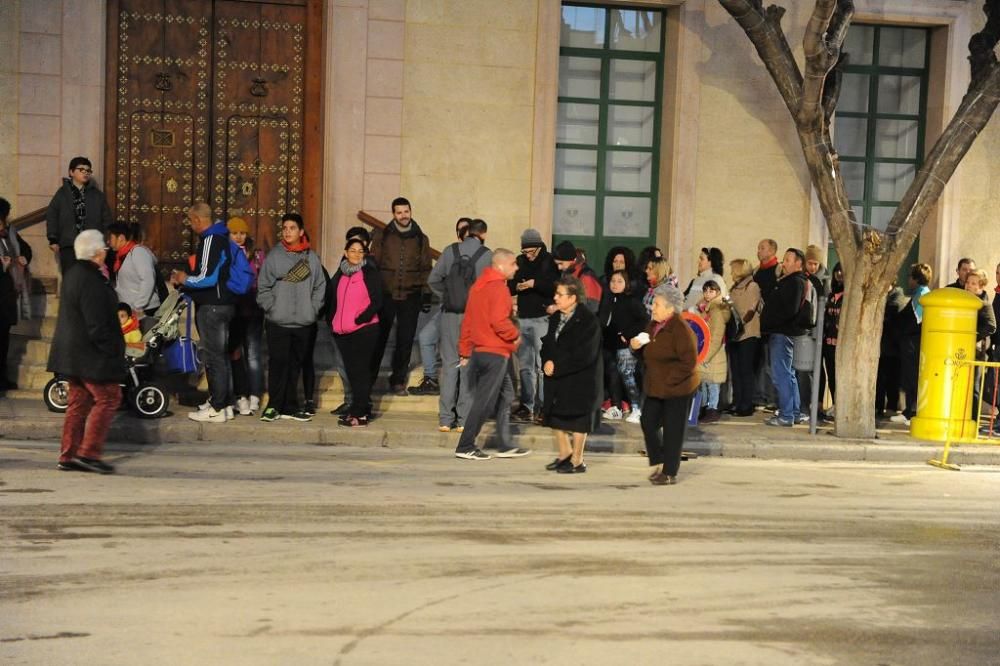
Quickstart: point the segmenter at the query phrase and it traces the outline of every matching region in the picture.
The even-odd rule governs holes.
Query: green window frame
[[[596,140],[559,140],[558,131],[556,147],[557,165],[572,154],[566,151],[584,151],[576,155],[596,155],[596,176],[592,187],[560,186],[558,166],[554,194],[553,243],[569,240],[587,251],[589,264],[599,266],[610,247],[623,245],[637,250],[655,242],[657,223],[658,185],[660,170],[661,123],[663,102],[664,56],[666,24],[666,11],[644,7],[606,6],[566,2],[562,8],[580,8],[604,11],[603,40],[600,46],[589,48],[560,44],[561,78],[563,65],[571,57],[578,63],[589,61],[591,66],[599,62],[599,88],[597,96],[576,96],[559,94],[558,103],[561,117],[564,107],[568,114],[573,106],[598,111]],[[659,42],[657,52],[612,48],[614,22],[612,18],[614,10],[641,12],[659,15]],[[641,100],[616,98],[612,89],[612,69],[619,63],[652,63],[656,66],[653,99]],[[605,206],[611,196],[619,201],[632,198],[649,202],[649,218],[645,233],[626,235],[611,233],[605,227]],[[614,143],[609,131],[612,113],[620,113],[619,109],[649,109],[652,113],[652,130],[648,145],[625,145]],[[558,216],[560,195],[594,197],[593,233],[560,233]],[[638,188],[612,188],[609,171],[616,159],[637,159],[639,165]],[[648,172],[649,182],[647,191],[640,188],[644,184],[643,169]],[[642,162],[643,156],[648,156],[647,168]]]
[[[862,84],[851,91],[868,97],[863,110],[857,102],[863,97],[851,96],[849,105],[844,109],[846,86],[842,91],[834,123],[844,129],[851,122],[855,127],[865,122],[864,151],[858,151],[858,132],[835,131],[834,138],[851,205],[860,224],[884,229],[906,189],[896,182],[890,187],[893,196],[886,196],[886,188],[878,179],[879,170],[915,174],[922,164],[925,147],[931,34],[928,28],[909,26],[859,24],[851,26],[846,47],[852,62],[844,68],[845,82],[849,76],[862,83],[867,76],[867,91]],[[880,154],[879,127],[891,124],[899,128],[915,123],[915,144],[912,156]],[[888,43],[902,45],[907,35],[912,36],[923,32],[923,62],[893,63],[889,61],[897,55],[902,61],[906,56],[883,48]],[[915,101],[904,102],[904,83],[906,79],[919,81],[920,89]],[[909,265],[916,260],[918,249],[916,242],[900,274],[908,273]],[[903,112],[883,108],[896,101],[900,102],[897,106],[916,106]],[[898,87],[879,84],[895,80]],[[860,170],[864,178],[856,177]]]

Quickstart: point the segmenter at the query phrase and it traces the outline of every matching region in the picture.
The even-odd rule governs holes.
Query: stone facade
[[[323,254],[331,265],[359,208],[387,219],[389,201],[400,193],[414,201],[414,214],[439,248],[452,241],[454,219],[467,213],[483,217],[491,224],[490,245],[515,246],[520,231],[529,225],[551,234],[560,8],[559,0],[330,0],[326,5],[324,87],[323,200]],[[683,281],[691,275],[698,247],[717,244],[729,258],[753,258],[757,239],[769,235],[785,246],[827,241],[789,116],[747,39],[714,0],[651,0],[633,5],[667,7],[666,69],[657,238]],[[14,0],[0,4],[0,91],[6,103],[0,111],[0,156],[9,167],[0,171],[0,188],[22,214],[46,204],[72,154],[89,154],[103,179],[105,3],[95,0]],[[955,176],[921,238],[921,255],[947,283],[959,256],[971,255],[990,272],[1000,258],[1000,166],[995,158],[1000,142],[1000,120],[994,118]],[[980,3],[929,0],[857,0],[857,21],[933,26],[928,146],[958,105],[969,78],[965,44],[983,22]],[[809,3],[786,2],[785,26],[798,57]]]

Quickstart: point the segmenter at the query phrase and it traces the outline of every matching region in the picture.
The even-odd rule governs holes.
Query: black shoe
[[[315,401],[311,400],[306,400],[303,408],[301,412],[311,417],[316,415],[316,405]]]
[[[741,410],[735,410],[731,415],[738,417],[749,417],[755,415],[755,409],[751,407],[752,408]]]
[[[549,471],[556,471],[562,467],[572,467],[570,460],[571,460],[570,456],[564,459],[556,458],[544,467]]]
[[[401,397],[405,397],[410,395],[405,384],[395,384],[391,386],[389,393],[396,396]]]
[[[414,395],[440,395],[440,386],[438,380],[432,377],[425,376],[419,385],[408,389],[409,394]]]
[[[676,476],[672,476],[660,473],[650,478],[650,482],[654,485],[672,485],[676,484]]]
[[[585,463],[581,463],[580,465],[573,466],[571,463],[563,467],[557,467],[556,470],[557,473],[568,474],[575,474],[584,473],[587,471],[587,467]]]
[[[58,461],[57,468],[61,471],[76,471],[84,472],[89,471],[84,467],[75,459],[71,459],[68,461]]]
[[[512,458],[525,456],[531,453],[531,449],[512,447],[512,448],[501,450],[495,454],[497,458]]]
[[[521,406],[511,414],[511,420],[516,421],[529,423],[533,421],[533,416],[530,410],[525,406]]]
[[[345,402],[329,412],[333,415],[341,416],[347,414],[349,409],[349,404]]]
[[[81,466],[84,470],[101,474],[112,474],[115,472],[115,468],[111,465],[102,461],[103,460],[81,457],[72,459]]]
[[[283,420],[294,420],[300,422],[308,422],[312,420],[312,415],[308,414],[303,410],[299,410],[295,412],[290,414],[286,414],[282,413],[279,417]]]

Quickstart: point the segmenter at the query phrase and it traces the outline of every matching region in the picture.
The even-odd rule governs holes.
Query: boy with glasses
[[[51,249],[58,256],[61,272],[63,273],[76,262],[73,246],[76,237],[82,230],[95,229],[104,234],[113,220],[112,213],[103,193],[92,182],[92,165],[88,158],[77,156],[69,162],[68,177],[63,178],[63,183],[50,202],[46,216],[47,229],[46,233]]]

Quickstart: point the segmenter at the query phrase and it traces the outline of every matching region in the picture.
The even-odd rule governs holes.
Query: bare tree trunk
[[[875,394],[878,362],[881,351],[880,340],[888,284],[880,289],[875,285],[867,285],[860,275],[855,279],[847,277],[841,313],[836,356],[836,421],[835,434],[842,437],[859,438],[874,438],[876,433],[875,412]]]

